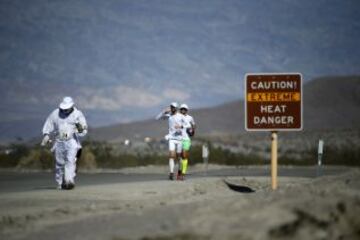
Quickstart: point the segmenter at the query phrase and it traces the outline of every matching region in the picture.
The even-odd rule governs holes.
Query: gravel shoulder
[[[53,189],[42,189],[20,192],[12,192],[0,195],[0,239],[171,239],[337,239],[358,239],[360,235],[360,169],[349,169],[339,174],[316,178],[282,177],[278,180],[280,188],[276,191],[270,190],[269,177],[225,177],[193,178],[184,182],[156,181],[79,186],[74,191],[60,191]]]

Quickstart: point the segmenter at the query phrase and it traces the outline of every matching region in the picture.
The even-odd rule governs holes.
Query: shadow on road
[[[227,182],[225,179],[224,182],[228,187],[230,189],[237,192],[244,193],[253,193],[256,191],[254,190],[249,187],[240,185],[237,185]]]

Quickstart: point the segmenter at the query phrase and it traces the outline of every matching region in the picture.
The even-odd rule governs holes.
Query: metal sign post
[[[322,159],[323,153],[324,141],[321,139],[320,138],[318,145],[318,157],[317,172],[317,176],[320,176],[321,174]]]
[[[272,189],[275,190],[277,189],[277,171],[278,159],[277,155],[278,151],[278,139],[277,132],[273,131],[271,135],[271,181]]]
[[[205,175],[207,175],[208,169],[209,152],[209,149],[207,145],[208,144],[203,144],[202,147],[202,155],[203,161],[205,168]]]
[[[277,131],[301,131],[303,124],[302,91],[302,76],[298,73],[262,73],[258,74],[245,74],[245,129],[248,131],[267,131],[271,132],[271,167],[272,189],[276,190],[277,186],[278,136]]]

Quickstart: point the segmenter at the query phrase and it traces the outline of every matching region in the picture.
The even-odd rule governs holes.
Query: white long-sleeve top
[[[69,116],[65,117],[60,116],[60,110],[56,109],[49,115],[43,127],[42,131],[43,135],[48,134],[54,134],[57,141],[66,141],[75,138],[78,142],[78,137],[84,137],[87,133],[87,123],[85,118],[82,112],[78,109],[74,108],[73,112]],[[79,123],[82,127],[84,129],[83,132],[79,133],[76,127],[76,123]]]
[[[177,113],[173,114],[162,112],[156,117],[157,120],[162,119],[168,119],[168,131],[169,131],[168,135],[169,139],[174,140],[181,140],[185,137],[183,129],[185,129],[192,126],[187,123],[187,122],[183,114]]]
[[[195,122],[193,117],[187,114],[185,115],[183,115],[185,119],[186,123],[185,126],[186,126],[183,130],[184,139],[190,139],[190,137],[187,131],[188,128],[194,128],[195,126]]]

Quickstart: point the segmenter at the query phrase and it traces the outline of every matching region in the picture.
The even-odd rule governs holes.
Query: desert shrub
[[[9,154],[3,153],[1,153],[0,156],[0,167],[3,168],[10,168],[15,167],[18,163],[19,159],[16,159],[9,156]]]
[[[83,169],[88,170],[95,169],[97,168],[97,164],[95,156],[92,151],[88,146],[86,146],[82,148],[82,153],[80,159],[77,160],[77,166],[79,169]]]
[[[307,153],[303,153],[300,159],[296,159],[288,157],[289,156],[283,155],[278,157],[278,164],[288,166],[286,165],[301,166],[309,166],[317,164],[317,159],[316,159],[312,157]]]
[[[52,169],[54,166],[54,161],[52,153],[49,150],[36,147],[29,151],[27,155],[21,157],[16,167],[16,168],[21,169]]]
[[[78,165],[79,169],[112,168],[119,168],[140,166],[153,165],[164,165],[168,164],[168,155],[167,151],[147,151],[125,152],[121,151],[109,143],[103,142],[90,142],[88,141],[83,143],[82,157],[78,161]],[[20,169],[28,168],[31,169],[52,169],[54,166],[54,156],[49,150],[35,146],[31,147],[20,144],[13,144],[6,148],[12,150],[6,153],[3,151],[0,155],[0,167],[5,168],[12,168],[16,167]],[[227,149],[207,143],[210,151],[209,163],[228,165],[252,165],[269,164],[269,161],[255,154],[234,153]],[[324,150],[323,161],[323,165],[337,165],[360,166],[360,146],[346,147],[340,147],[326,146]],[[299,154],[296,159],[290,156],[294,155],[287,152],[279,156],[279,165],[313,165],[317,164],[317,149],[314,148]],[[190,151],[190,164],[202,163],[202,144],[194,144]]]
[[[221,147],[214,147],[212,144],[208,143],[210,153],[209,158],[209,163],[212,163],[226,165],[256,165],[265,163],[263,159],[254,154],[249,154],[235,153]],[[194,145],[190,152],[191,156],[190,160],[190,164],[203,163],[202,154],[202,145]]]
[[[29,154],[30,148],[27,146],[23,144],[12,144],[5,149],[9,150],[9,153],[5,153],[5,151],[0,154],[0,167],[3,168],[12,168],[17,166],[21,158]]]
[[[323,165],[333,165],[356,166],[360,166],[360,147],[348,147],[326,146],[324,149],[324,153],[322,157],[322,161]],[[313,148],[308,151],[302,152],[300,159],[294,159],[290,158],[285,155],[279,157],[279,164],[284,165],[305,165],[309,166],[317,164],[318,159],[317,148]]]
[[[360,166],[360,146],[352,147],[334,147],[330,146],[324,148],[323,163],[323,164],[330,165],[337,165],[356,166]],[[316,150],[314,150],[314,155],[317,156],[316,154]]]

